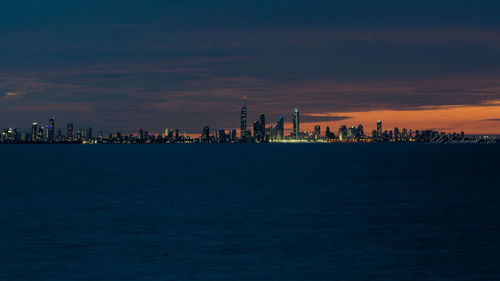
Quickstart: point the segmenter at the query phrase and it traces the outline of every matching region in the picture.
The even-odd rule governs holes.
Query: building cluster
[[[91,127],[75,130],[72,122],[67,122],[65,135],[59,128],[56,134],[55,118],[51,117],[47,125],[40,125],[36,122],[32,123],[31,132],[19,132],[16,128],[3,129],[0,136],[0,143],[129,143],[235,143],[239,142],[248,143],[287,142],[454,142],[478,139],[475,137],[465,136],[464,132],[456,133],[445,133],[432,130],[414,131],[405,128],[401,130],[396,127],[392,130],[383,130],[381,121],[377,121],[375,129],[368,136],[365,132],[362,125],[348,127],[342,124],[336,133],[327,126],[323,134],[320,125],[316,125],[313,131],[309,132],[300,130],[300,112],[295,108],[293,112],[291,133],[285,135],[284,117],[280,116],[276,122],[271,124],[266,123],[265,113],[260,113],[258,119],[253,122],[252,126],[248,126],[247,109],[245,100],[240,113],[240,130],[238,134],[236,129],[225,130],[221,128],[212,132],[208,126],[203,127],[200,137],[193,137],[180,133],[178,129],[166,129],[158,134],[151,134],[139,128],[136,134],[123,134],[119,132],[105,136],[101,130],[95,136]]]

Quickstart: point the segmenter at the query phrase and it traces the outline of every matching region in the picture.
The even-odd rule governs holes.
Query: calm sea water
[[[500,145],[352,144],[285,144],[181,145],[0,145],[0,280],[500,280]]]

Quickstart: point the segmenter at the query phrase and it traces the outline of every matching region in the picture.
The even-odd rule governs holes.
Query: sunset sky
[[[315,125],[330,126],[335,133],[341,124],[349,126],[363,124],[369,133],[378,119],[383,121],[384,129],[400,128],[431,129],[481,134],[500,134],[500,2],[495,1],[390,1],[129,1],[2,1],[0,7],[0,127],[29,128],[31,122],[47,123],[50,116],[56,116],[56,129],[62,129],[67,121],[75,122],[75,128],[91,127],[106,132],[135,132],[139,127],[152,131],[175,128],[198,134],[205,125],[230,129],[239,127],[239,113],[243,96],[247,96],[249,120],[256,120],[260,111],[266,113],[267,120],[274,123],[281,114],[291,122],[293,108],[300,108],[304,130],[309,130]]]

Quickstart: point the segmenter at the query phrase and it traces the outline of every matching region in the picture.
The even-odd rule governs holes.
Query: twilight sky
[[[381,119],[386,129],[395,126],[417,129],[464,130],[468,133],[500,133],[500,1],[260,1],[131,1],[127,0],[47,1],[17,1],[1,1],[0,11],[0,127],[28,128],[33,120],[47,123],[50,116],[56,116],[56,127],[61,130],[67,120],[73,121],[76,128],[92,127],[105,132],[133,132],[140,127],[155,132],[167,128],[178,128],[198,134],[203,126],[237,128],[242,95],[248,97],[249,120],[255,120],[259,112],[265,112],[268,120],[274,122],[281,113],[290,122],[293,107],[300,109],[305,130],[317,123],[337,129],[341,124],[352,125],[363,123],[368,131],[373,128],[377,119]]]

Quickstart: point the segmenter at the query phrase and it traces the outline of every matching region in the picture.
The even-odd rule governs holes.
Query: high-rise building
[[[266,128],[265,115],[264,113],[260,113],[259,119],[260,125],[260,140],[261,142],[265,142],[266,140]]]
[[[317,139],[321,137],[321,132],[320,125],[316,125],[314,128],[314,135],[315,139]]]
[[[295,108],[293,116],[293,137],[296,139],[300,139],[300,127],[299,112],[297,108]]]
[[[347,139],[350,139],[351,140],[356,138],[357,134],[357,132],[356,127],[352,126],[348,129],[347,134]]]
[[[246,101],[246,97],[244,97],[244,103],[240,113],[240,130],[241,138],[244,139],[246,138],[247,124],[247,116]]]
[[[79,141],[83,141],[84,139],[84,130],[82,129],[78,129],[77,132],[77,140]]]
[[[225,130],[222,128],[220,128],[218,132],[218,142],[221,143],[225,143],[226,141],[226,137]]]
[[[377,122],[377,135],[380,139],[382,136],[382,123],[379,119]]]
[[[67,134],[66,136],[68,141],[73,141],[74,137],[73,132],[73,123],[69,122],[67,122],[66,126],[67,130]]]
[[[278,122],[276,124],[276,139],[279,141],[284,140],[284,117],[282,116],[280,116]]]
[[[86,131],[86,139],[87,141],[91,141],[93,137],[92,134],[92,128],[90,127],[88,127]]]
[[[396,127],[394,129],[394,139],[395,141],[399,141],[401,137],[400,134],[399,129],[400,128]]]
[[[230,141],[231,142],[236,142],[236,131],[235,129],[231,129],[229,133]]]
[[[261,127],[260,122],[261,121],[257,120],[253,122],[254,139],[255,141],[259,141],[260,143],[261,137]]]
[[[45,139],[45,134],[43,126],[42,126],[38,128],[37,139],[39,141],[44,141]]]
[[[357,133],[359,138],[364,138],[364,130],[363,125],[359,124],[358,126]]]
[[[203,129],[201,137],[201,141],[204,143],[209,143],[210,141],[210,131],[208,126],[205,126]]]
[[[37,125],[38,127],[37,122],[33,122],[32,124],[31,131],[31,140],[32,142],[36,142],[37,140],[37,132],[38,134]]]
[[[339,127],[338,137],[340,141],[342,141],[346,140],[347,136],[347,129],[346,125],[341,125],[340,129]]]
[[[49,123],[48,138],[49,142],[54,142],[55,140],[55,118],[53,117],[51,117]]]

